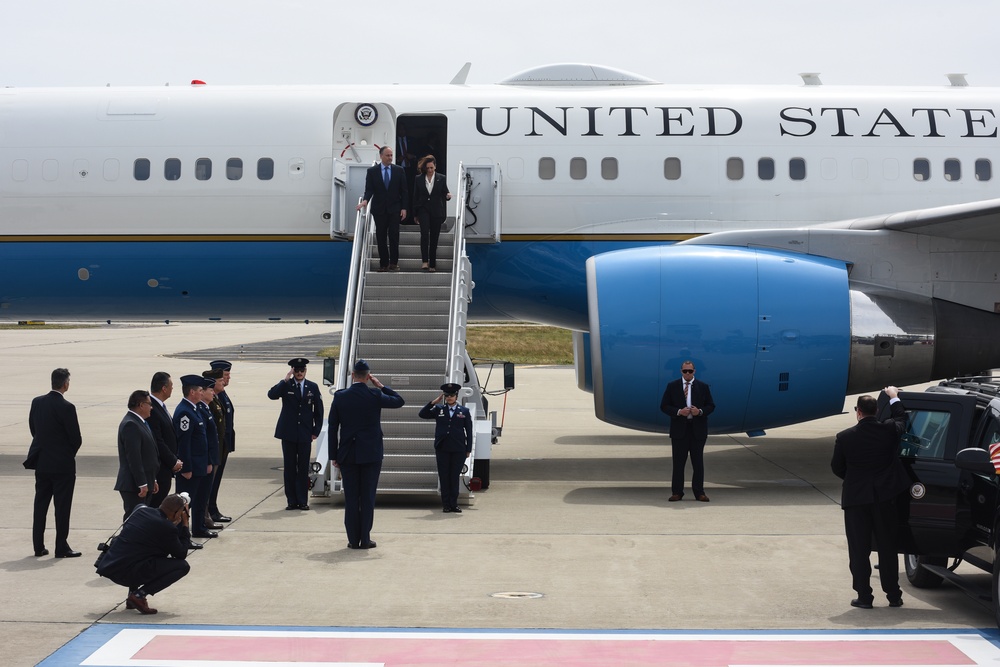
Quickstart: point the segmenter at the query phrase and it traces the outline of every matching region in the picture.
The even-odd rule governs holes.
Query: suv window
[[[907,410],[907,427],[901,439],[901,456],[927,460],[943,460],[945,453],[949,426],[951,415],[948,411],[923,410]]]
[[[990,445],[1000,443],[1000,422],[995,414],[989,418],[989,420],[985,427],[983,434],[980,440],[979,446],[983,449],[989,451]]]

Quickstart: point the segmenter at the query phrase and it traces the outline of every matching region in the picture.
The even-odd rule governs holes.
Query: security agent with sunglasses
[[[322,396],[317,384],[304,378],[309,360],[304,358],[293,358],[287,362],[291,368],[283,380],[274,385],[267,393],[269,399],[283,401],[273,437],[281,440],[283,457],[284,487],[287,503],[286,510],[309,510],[308,499],[308,480],[312,442],[321,434],[324,411]]]
[[[456,383],[446,383],[441,386],[442,393],[422,408],[418,414],[421,419],[435,419],[434,445],[444,513],[462,513],[457,504],[459,490],[459,479],[465,461],[471,453],[473,438],[473,425],[470,411],[457,402],[460,385]]]
[[[689,359],[681,364],[681,378],[668,383],[661,400],[660,410],[671,417],[669,436],[671,440],[673,471],[670,501],[675,502],[683,499],[684,491],[686,462],[690,455],[693,469],[692,478],[692,488],[695,498],[702,502],[710,502],[704,491],[704,470],[703,455],[708,433],[708,417],[715,409],[709,385],[694,378],[695,366]]]
[[[837,434],[831,464],[832,472],[843,480],[842,501],[853,585],[858,597],[849,603],[854,607],[869,609],[873,606],[870,557],[873,534],[878,554],[880,584],[891,607],[902,607],[902,596],[898,581],[897,530],[898,521],[897,498],[908,489],[910,482],[898,456],[900,438],[906,428],[906,412],[898,396],[899,390],[892,385],[882,389],[890,400],[890,417],[882,422],[877,420],[877,400],[870,396],[859,396],[855,409],[856,425]]]

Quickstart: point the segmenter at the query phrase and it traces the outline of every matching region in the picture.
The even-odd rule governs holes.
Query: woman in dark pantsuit
[[[422,270],[432,272],[436,271],[436,252],[441,228],[447,216],[447,201],[452,198],[446,183],[445,175],[436,172],[436,161],[433,155],[428,155],[420,159],[418,166],[418,174],[415,180],[413,192],[414,212],[420,227],[420,242],[422,262]]]

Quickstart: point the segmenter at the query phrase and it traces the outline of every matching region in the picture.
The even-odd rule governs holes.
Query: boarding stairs
[[[380,272],[373,220],[365,208],[358,213],[338,367],[333,389],[345,388],[350,382],[350,370],[357,359],[366,359],[374,376],[406,399],[402,409],[383,409],[384,455],[378,493],[436,494],[439,490],[433,440],[435,421],[418,418],[420,409],[439,394],[443,382],[465,383],[466,373],[474,373],[465,350],[467,311],[472,289],[471,270],[463,235],[464,192],[459,189],[458,218],[442,231],[437,251],[436,272],[421,271],[420,234],[417,225],[400,225],[399,272]],[[342,491],[336,468],[329,469],[326,426],[318,444],[314,496]],[[460,401],[473,393],[464,389]],[[475,418],[475,405],[467,405]],[[460,167],[460,184],[465,170]]]

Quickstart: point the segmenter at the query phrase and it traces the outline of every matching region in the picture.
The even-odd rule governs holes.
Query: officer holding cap
[[[330,451],[335,458],[333,463],[341,470],[345,499],[345,526],[349,542],[348,547],[354,549],[371,549],[377,546],[370,536],[373,523],[375,499],[384,451],[381,418],[381,408],[401,408],[404,404],[404,398],[370,374],[370,366],[363,360],[358,360],[353,366],[351,386],[335,393],[329,417],[328,436],[330,440]],[[374,388],[366,386],[370,380]]]
[[[418,414],[422,419],[436,419],[434,444],[443,509],[444,513],[462,513],[457,504],[459,490],[459,478],[466,460],[471,455],[473,438],[473,428],[471,414],[468,409],[457,402],[460,385],[456,383],[446,383],[441,386],[442,393],[422,408]]]
[[[270,400],[282,400],[282,407],[275,430],[274,437],[281,440],[283,457],[285,494],[287,502],[286,510],[308,510],[308,478],[312,443],[321,433],[324,410],[321,392],[317,384],[305,379],[308,358],[293,358],[287,362],[291,368],[283,380],[274,385],[266,394]]]

